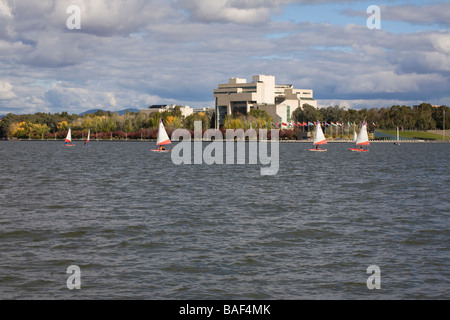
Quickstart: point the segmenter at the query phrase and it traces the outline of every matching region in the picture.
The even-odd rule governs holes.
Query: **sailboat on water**
[[[63,146],[69,147],[73,147],[75,145],[73,144],[72,143],[71,132],[71,128],[69,128],[67,135],[65,139],[65,142]]]
[[[167,150],[165,149],[165,145],[171,144],[170,138],[169,138],[167,133],[165,129],[163,124],[162,119],[160,119],[158,132],[157,137],[157,146],[160,148],[156,149],[152,149],[151,151],[156,152],[162,152],[162,153],[166,152],[170,152],[172,150]]]
[[[90,137],[90,130],[89,128],[87,140],[85,141],[84,146],[88,146],[87,147],[91,145],[89,145]]]
[[[323,133],[320,122],[318,121],[317,120],[316,127],[316,128],[314,136],[313,145],[317,147],[312,149],[308,149],[309,151],[324,152],[328,150],[326,149],[320,149],[319,146],[325,144],[327,144],[327,141]]]
[[[400,145],[399,132],[399,128],[397,125],[397,141],[393,144],[396,145]]]
[[[370,145],[370,144],[367,131],[367,125],[365,121],[364,122],[358,135],[356,141],[356,146],[360,146],[360,148],[352,148],[348,149],[351,151],[360,152],[367,152],[370,150],[364,149],[363,150],[363,146],[367,146]]]

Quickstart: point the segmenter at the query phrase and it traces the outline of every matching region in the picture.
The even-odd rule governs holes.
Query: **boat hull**
[[[353,152],[367,152],[370,150],[365,149],[355,148],[350,148],[349,150]]]
[[[308,151],[317,152],[325,152],[328,150],[326,149],[308,149]]]
[[[171,150],[163,150],[155,149],[151,149],[152,152],[165,153],[171,152]]]

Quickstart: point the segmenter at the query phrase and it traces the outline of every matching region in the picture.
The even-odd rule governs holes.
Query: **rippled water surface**
[[[280,169],[275,176],[260,176],[261,165],[174,165],[169,154],[151,153],[152,142],[95,142],[87,149],[79,141],[74,148],[63,148],[60,142],[47,141],[35,142],[0,142],[0,299],[330,299],[450,299],[449,224],[450,144],[427,143],[373,144],[367,154],[348,152],[350,144],[340,143],[329,144],[327,153],[308,153],[309,143],[280,143]],[[81,290],[68,290],[66,282],[69,276],[66,271],[70,265],[79,265],[81,272]],[[368,278],[367,267],[377,265],[381,270],[381,289],[368,290],[366,283]]]

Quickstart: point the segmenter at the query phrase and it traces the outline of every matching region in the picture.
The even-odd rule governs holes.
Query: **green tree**
[[[323,119],[323,115],[320,111],[320,110],[308,104],[303,104],[303,108],[299,107],[295,110],[294,111],[292,115],[294,122],[316,122],[317,120],[322,121]]]
[[[194,130],[194,122],[197,121],[202,121],[202,126],[203,130],[209,129],[210,127],[210,118],[203,112],[197,112],[199,113],[194,113],[190,115],[183,120],[183,126],[189,130]]]
[[[10,125],[15,122],[19,122],[16,116],[17,115],[11,114],[13,113],[8,113],[4,118],[0,120],[0,138],[8,138],[8,134]]]

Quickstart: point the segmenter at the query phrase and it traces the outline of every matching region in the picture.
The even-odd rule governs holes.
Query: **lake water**
[[[386,143],[373,143],[368,154],[348,152],[351,143],[329,143],[326,153],[307,152],[311,145],[303,143],[279,143],[279,172],[272,176],[260,176],[261,165],[174,165],[170,155],[150,152],[155,142],[95,142],[87,149],[79,141],[74,148],[64,148],[56,141],[17,142],[0,142],[0,299],[221,299],[281,299],[292,300],[315,299],[450,299],[449,222],[450,144],[430,143],[404,143],[400,146]],[[73,264],[81,269],[81,290],[68,290],[66,269]],[[366,281],[372,275],[366,271],[371,264],[380,267],[381,289],[369,290]]]

